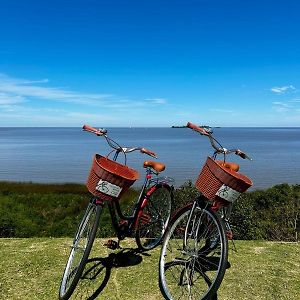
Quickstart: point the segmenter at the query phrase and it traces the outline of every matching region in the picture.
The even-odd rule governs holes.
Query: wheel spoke
[[[171,210],[171,195],[169,189],[162,187],[158,187],[149,197],[146,207],[144,209],[144,214],[149,217],[148,222],[143,222],[143,219],[140,219],[138,227],[136,234],[136,240],[139,247],[143,250],[149,250],[153,248],[159,244],[161,240],[168,222],[170,216]]]
[[[95,236],[101,213],[102,207],[95,205],[90,203],[86,211],[75,235],[75,237],[71,246],[71,250],[65,269],[61,283],[59,297],[61,300],[68,299],[71,295],[76,287],[77,284],[80,279],[86,263],[88,259]]]
[[[223,278],[226,268],[228,249],[224,226],[216,215],[208,209],[197,208],[189,219],[191,208],[185,208],[182,212],[178,214],[175,220],[166,233],[161,250],[159,274],[161,290],[166,299],[179,299],[184,296],[184,299],[200,299],[214,295],[218,288]],[[220,251],[214,251],[217,247]]]

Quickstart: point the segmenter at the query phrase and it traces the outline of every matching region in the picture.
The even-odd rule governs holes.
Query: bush
[[[244,237],[244,239],[256,239],[279,240],[283,240],[290,241],[298,239],[300,210],[300,190],[299,185],[295,185],[281,184],[282,185],[277,185],[264,191],[256,191],[242,195],[234,207],[232,217],[232,222],[235,228],[239,238]]]
[[[84,185],[76,184],[42,184],[24,183],[0,182],[0,237],[52,237],[73,236],[80,221],[91,196]],[[105,209],[101,217],[101,229],[99,232],[101,237],[106,236],[112,236],[114,232],[112,228],[108,209]],[[129,190],[122,199],[121,205],[124,210],[128,212],[132,202],[137,196],[138,192],[134,190]]]
[[[89,200],[90,196],[84,185],[74,184],[52,185],[25,183],[14,183],[0,182],[0,237],[50,237],[73,236],[75,231]],[[231,219],[232,228],[236,239],[259,239],[293,241],[299,239],[300,215],[300,185],[280,184],[266,190],[259,190],[243,194],[234,204]],[[174,196],[173,211],[194,200],[200,194],[189,180],[180,187],[174,190]],[[101,217],[100,232],[100,237],[115,236],[114,231],[112,227],[108,209],[105,209]],[[121,204],[122,208],[127,214],[131,213],[133,203],[138,196],[139,192],[133,189],[129,189],[122,199]]]
[[[259,190],[243,194],[234,204],[230,222],[235,238],[235,239],[254,240],[262,239],[267,240],[297,241],[299,237],[300,225],[300,185],[296,185],[280,184],[266,190]],[[199,193],[192,183],[189,181],[175,191],[175,208],[180,207],[187,203],[192,201]]]
[[[173,210],[176,210],[185,205],[191,202],[197,197],[199,196],[199,192],[191,181],[187,181],[180,187],[174,190],[174,197]]]

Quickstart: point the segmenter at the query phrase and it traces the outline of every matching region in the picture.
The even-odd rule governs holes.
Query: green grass
[[[231,268],[227,271],[219,293],[219,300],[233,299],[237,300],[254,299],[294,300],[299,299],[300,291],[300,258],[299,253],[300,243],[291,243],[256,241],[236,241],[237,252],[231,251],[230,256]],[[11,239],[0,239],[0,255],[1,259],[0,268],[1,279],[0,284],[0,291],[1,299],[41,300],[46,299],[52,300],[57,298],[60,281],[69,249],[70,238],[41,238]],[[144,299],[151,300],[162,299],[158,286],[158,268],[159,248],[143,255],[134,253],[127,249],[123,254],[118,251],[111,251],[103,246],[104,240],[98,239],[93,249],[93,255],[96,259],[103,258],[106,268],[98,269],[98,273],[94,280],[85,280],[81,282],[77,294],[71,299],[88,299],[100,286],[104,281],[102,293],[97,299],[113,300],[122,299]],[[135,248],[134,241],[128,239],[121,243],[122,247]]]
[[[236,244],[237,248],[237,252],[231,251],[229,257],[232,267],[227,271],[219,293],[220,299],[224,300],[235,299],[259,299],[294,300],[299,299],[300,291],[300,243],[289,243],[265,241],[238,241]]]

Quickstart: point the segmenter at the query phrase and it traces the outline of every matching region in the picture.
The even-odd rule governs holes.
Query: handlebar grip
[[[98,136],[104,135],[106,133],[104,132],[99,129],[97,129],[89,125],[83,125],[82,129],[85,131],[86,131],[96,134]]]
[[[155,158],[157,158],[156,153],[153,152],[145,148],[143,148],[139,151],[142,153],[146,154]]]
[[[235,151],[235,154],[239,156],[244,159],[247,159],[252,160],[246,153],[238,149]]]
[[[198,126],[190,122],[188,122],[186,126],[191,129],[193,129],[193,130],[198,132],[202,135],[209,136],[209,134],[205,129]]]

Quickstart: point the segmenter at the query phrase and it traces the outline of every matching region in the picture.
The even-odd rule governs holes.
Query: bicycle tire
[[[71,249],[71,251],[68,259],[66,265],[61,282],[59,293],[59,300],[66,300],[70,298],[76,287],[81,277],[83,272],[91,250],[96,234],[102,210],[102,206],[94,204],[91,201],[88,206],[76,232]]]
[[[138,224],[136,232],[136,242],[139,248],[143,251],[147,251],[152,249],[156,247],[161,241],[168,224],[170,218],[172,202],[172,192],[169,186],[162,185],[158,185],[151,188],[147,195],[147,203],[142,212],[142,217],[139,218]]]
[[[207,207],[202,208],[197,205],[194,211],[189,224],[189,228],[186,228],[189,216],[192,210],[192,205],[188,205],[180,210],[173,219],[165,235],[162,245],[159,262],[159,285],[162,293],[165,299],[172,300],[182,299],[205,300],[215,297],[218,289],[223,279],[227,267],[228,251],[228,240],[225,231],[224,223],[214,211]],[[184,250],[184,240],[185,232],[187,235],[187,245]]]

